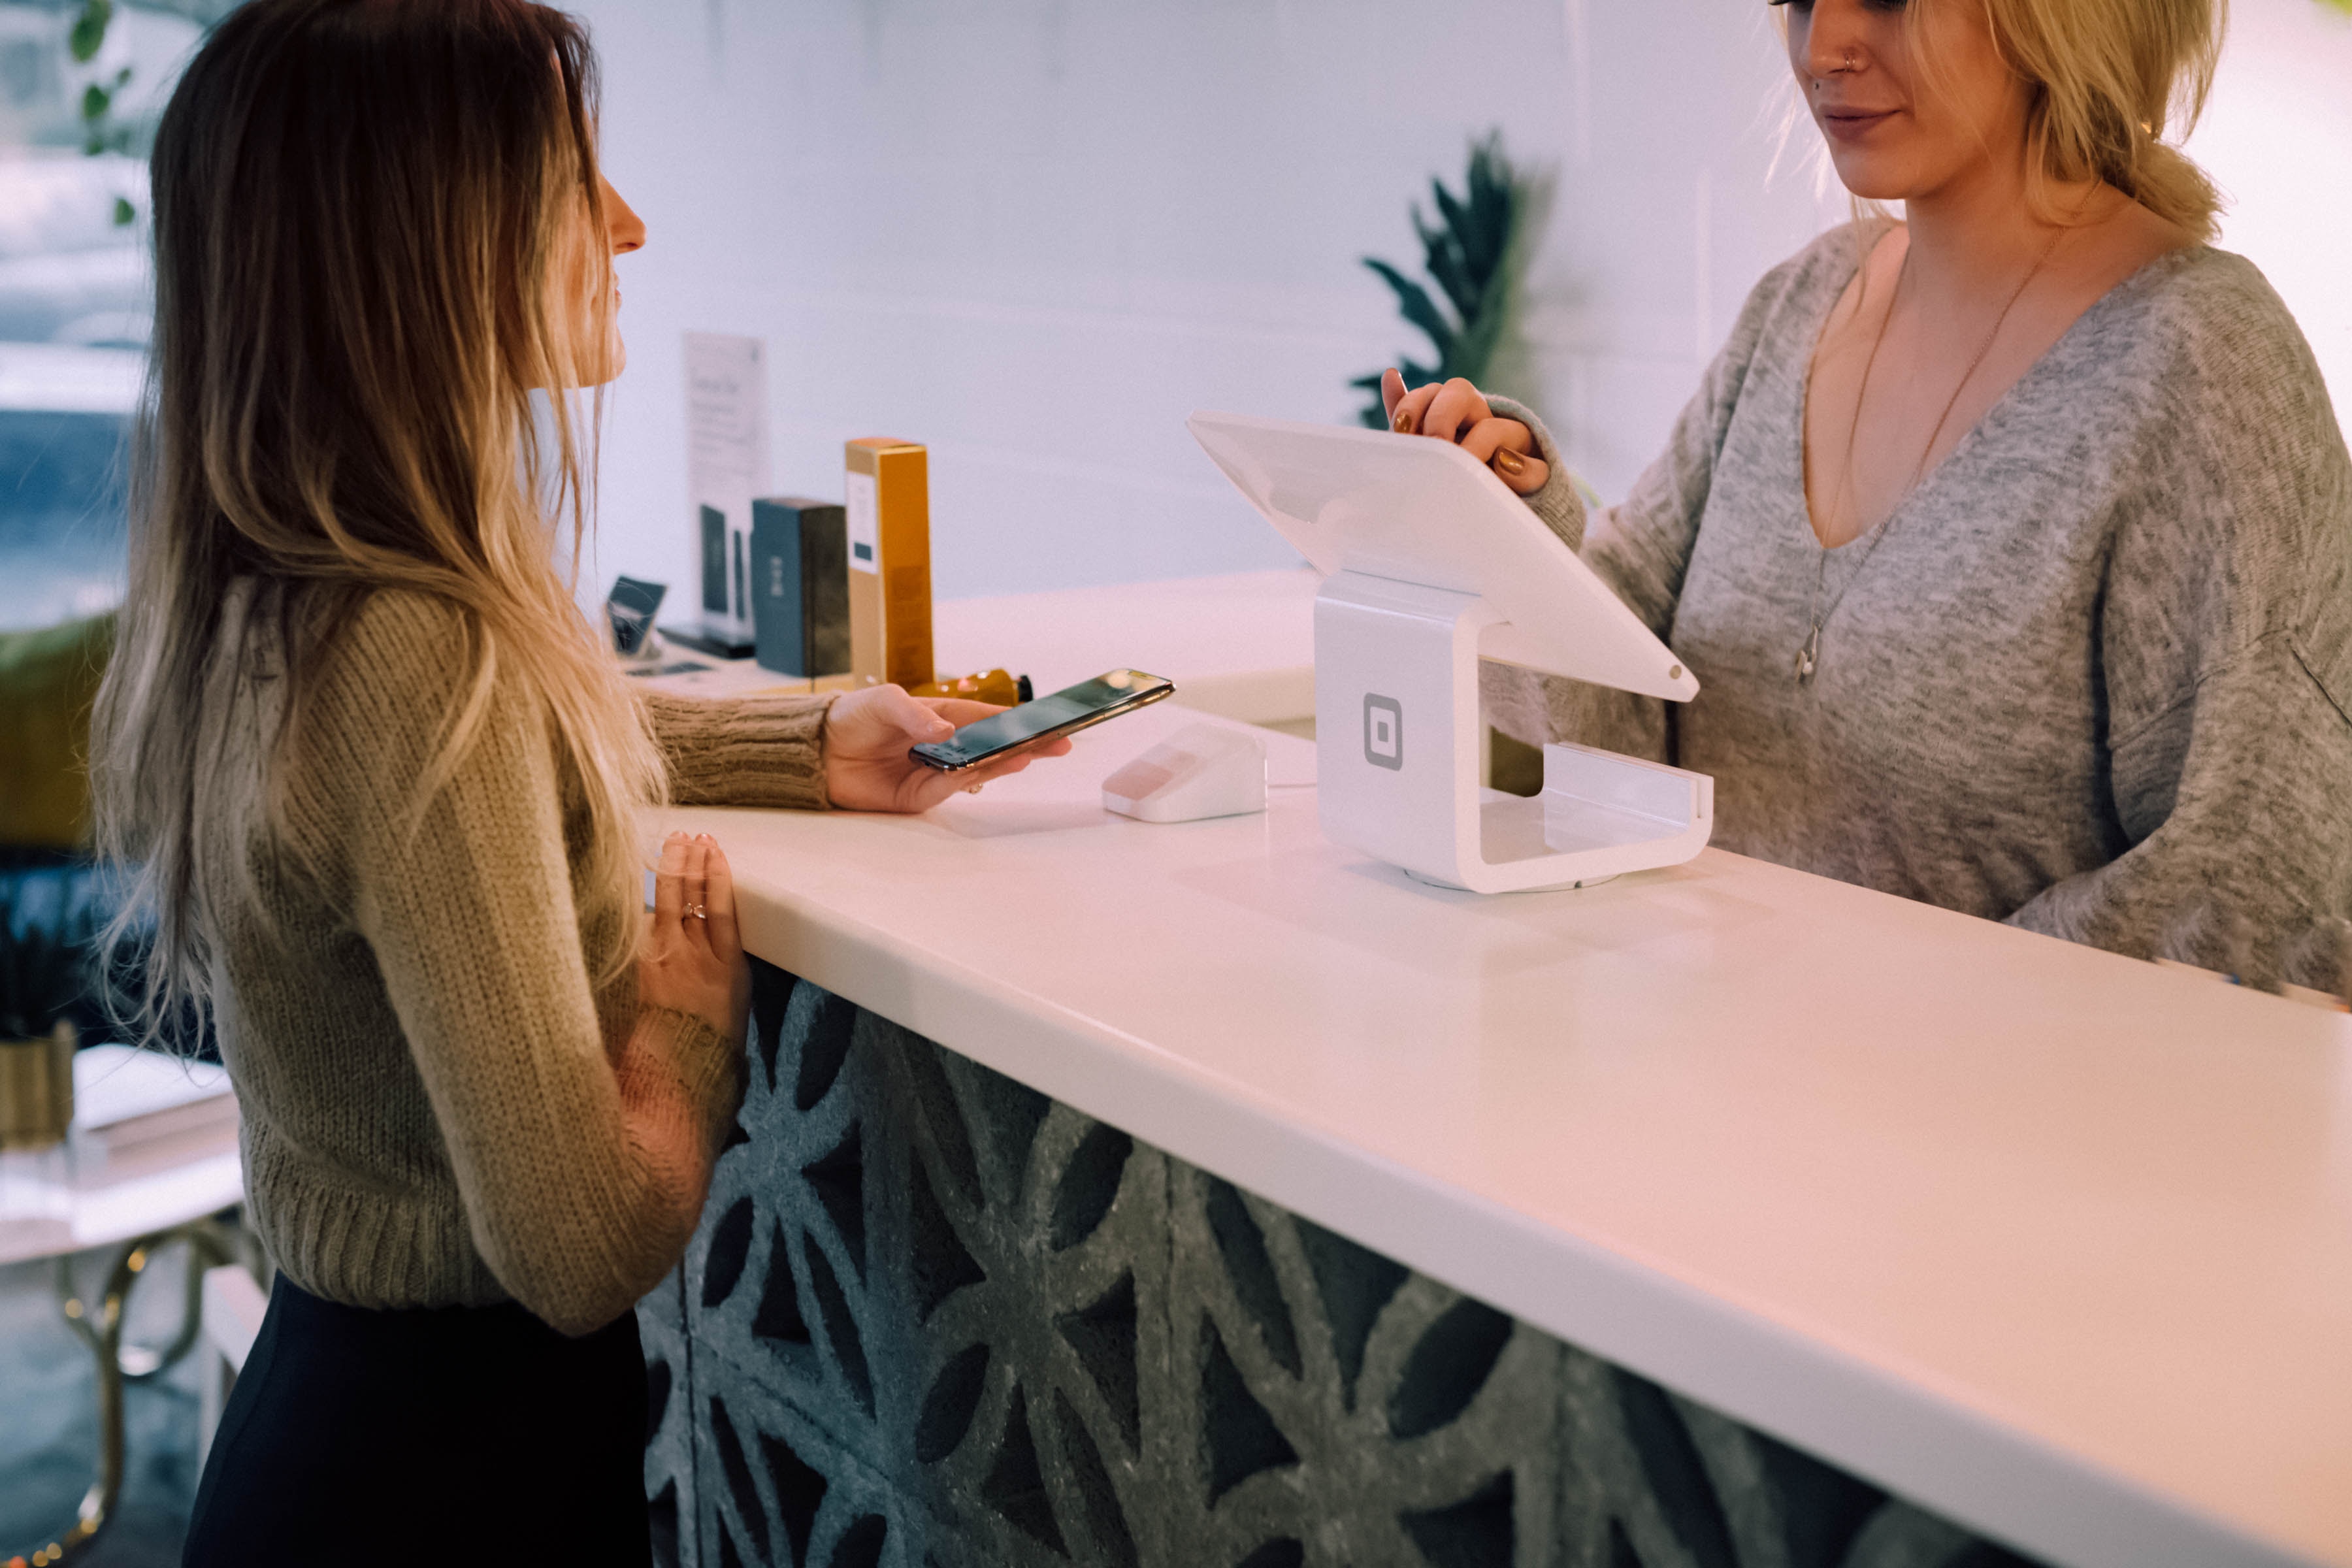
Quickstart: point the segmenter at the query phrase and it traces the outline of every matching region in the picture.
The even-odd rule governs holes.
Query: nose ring
[[[1841,67],[1846,73],[1851,73],[1858,69],[1858,60],[1854,50],[1849,46],[1844,51]]]

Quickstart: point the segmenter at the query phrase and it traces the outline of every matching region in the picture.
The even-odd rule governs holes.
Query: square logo
[[[1373,765],[1391,770],[1401,770],[1402,765],[1402,708],[1398,700],[1369,692],[1364,699],[1364,749],[1366,760]]]

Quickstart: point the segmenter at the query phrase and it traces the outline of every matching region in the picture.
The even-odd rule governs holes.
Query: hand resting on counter
[[[744,1039],[750,996],[750,970],[743,958],[730,866],[712,836],[674,832],[664,841],[656,870],[654,908],[638,952],[638,999],[642,1007],[671,1009],[701,1017],[735,1046]]]

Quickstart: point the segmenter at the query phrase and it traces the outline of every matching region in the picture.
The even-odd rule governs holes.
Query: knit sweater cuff
[[[726,1123],[740,1109],[744,1088],[743,1054],[703,1017],[679,1009],[650,1006],[642,1008],[637,1025],[645,1045],[656,1048],[668,1065],[688,1104],[699,1114],[709,1135],[709,1147],[716,1151],[724,1136]]]
[[[1528,406],[1507,396],[1489,395],[1487,401],[1491,413],[1497,417],[1517,420],[1528,426],[1549,471],[1546,484],[1535,494],[1523,498],[1544,523],[1573,550],[1580,550],[1586,524],[1586,507],[1575,481],[1551,433]]]
[[[826,810],[824,731],[831,697],[786,697],[700,700],[646,692],[641,696],[667,763],[673,802],[686,805],[720,805]]]

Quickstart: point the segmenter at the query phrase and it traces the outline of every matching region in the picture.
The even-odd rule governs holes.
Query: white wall
[[[1620,493],[1649,458],[1757,275],[1845,211],[1843,192],[1819,190],[1804,127],[1772,178],[1786,77],[1764,5],[1717,0],[1457,0],[1443,8],[1388,0],[573,0],[594,27],[606,69],[605,153],[611,174],[652,226],[651,247],[622,265],[632,363],[608,410],[600,568],[689,582],[679,333],[748,331],[771,342],[776,488],[837,496],[842,439],[890,433],[931,445],[937,588],[943,596],[1247,568],[1294,559],[1192,448],[1181,417],[1200,405],[1331,421],[1353,417],[1349,379],[1417,344],[1360,255],[1417,261],[1405,208],[1434,173],[1457,181],[1467,139],[1496,125],[1523,165],[1549,176],[1552,199],[1529,266],[1527,313],[1499,388],[1532,396],[1569,443],[1572,462],[1605,494]],[[2283,137],[2343,178],[2352,143],[2352,29],[2308,0],[2237,0],[2242,33],[2263,39],[2260,72],[2231,66],[2205,146],[2247,204],[2231,227],[2336,353],[2329,369],[2340,396],[2352,389],[2352,308],[2332,270],[2352,243],[2304,254],[2314,181],[2268,175]],[[2268,73],[2302,69],[2316,105],[2285,111]]]

